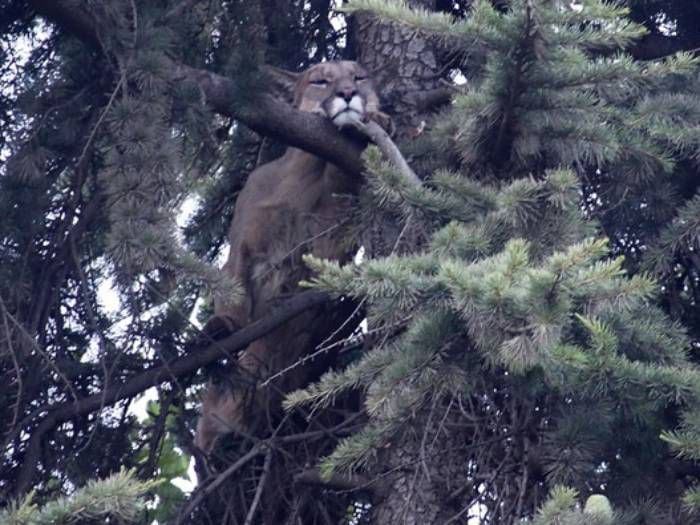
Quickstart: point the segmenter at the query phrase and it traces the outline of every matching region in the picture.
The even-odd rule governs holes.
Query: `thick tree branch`
[[[97,410],[123,399],[129,398],[166,381],[193,373],[199,368],[215,361],[223,356],[231,354],[243,348],[299,314],[313,307],[321,305],[331,300],[327,294],[315,291],[306,291],[295,296],[268,316],[240,330],[234,334],[205,348],[178,358],[162,366],[150,369],[121,384],[115,384],[104,391],[82,399],[77,402],[67,402],[46,408],[46,414],[40,424],[32,432],[15,490],[18,496],[24,494],[30,487],[40,456],[43,438],[46,433],[61,423]]]
[[[91,14],[85,11],[69,5],[65,0],[29,0],[28,3],[37,13],[48,21],[54,23],[61,29],[73,35],[84,42],[92,46],[99,48],[100,44],[95,20]]]
[[[312,113],[298,111],[290,105],[275,98],[269,93],[262,93],[246,102],[234,98],[235,82],[231,79],[206,70],[196,68],[171,60],[171,66],[174,80],[194,82],[200,87],[207,103],[213,111],[226,115],[238,120],[256,132],[312,153],[334,164],[351,176],[358,177],[364,168],[360,157],[364,146],[342,133],[327,119]],[[65,1],[47,0],[29,0],[37,13],[92,46],[99,46],[95,21],[88,13],[67,6]],[[452,92],[448,87],[412,95],[423,109],[444,104],[450,100]],[[386,133],[378,142],[373,133],[367,133],[385,153]],[[387,155],[394,163],[403,168],[402,162],[396,162],[396,155]]]
[[[234,98],[235,88],[234,80],[206,70],[196,68],[171,60],[170,66],[173,72],[173,79],[196,82],[204,94],[207,104],[215,111],[238,120],[248,127],[257,132],[310,152],[334,164],[351,176],[359,176],[362,171],[361,153],[363,146],[338,131],[329,120],[314,114],[300,111],[266,93],[262,93],[245,102]],[[28,0],[36,13],[91,46],[99,48],[98,28],[92,16],[83,10],[77,9],[64,0]]]
[[[415,105],[418,111],[423,112],[433,111],[450,103],[454,95],[458,92],[457,89],[451,86],[445,86],[428,90],[417,91],[407,94],[407,98]]]
[[[334,164],[351,176],[359,176],[362,171],[361,153],[364,146],[343,134],[327,119],[312,113],[302,112],[266,93],[260,94],[247,104],[233,99],[234,81],[220,75],[204,70],[172,62],[175,69],[175,78],[196,82],[204,94],[207,103],[214,111],[235,118],[253,130],[259,133],[312,153]]]

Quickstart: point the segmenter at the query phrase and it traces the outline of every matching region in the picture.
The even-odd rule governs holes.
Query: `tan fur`
[[[267,315],[279,300],[298,290],[298,282],[309,275],[301,260],[302,253],[311,253],[320,257],[346,261],[350,253],[343,227],[350,212],[348,195],[356,192],[358,182],[323,160],[299,149],[288,148],[283,156],[254,170],[238,198],[230,231],[230,254],[223,270],[243,284],[246,294],[242,304],[235,306],[216,303],[215,316],[233,326],[242,327]],[[341,128],[353,118],[367,119],[381,116],[378,99],[367,73],[356,62],[342,61],[315,65],[300,75],[294,89],[294,104],[299,110],[323,114]],[[218,436],[234,430],[246,430],[250,427],[248,417],[251,412],[275,411],[271,404],[278,405],[282,394],[303,386],[309,379],[301,367],[281,377],[265,390],[237,385],[235,389],[210,386],[204,397],[195,442],[203,451],[210,452]],[[250,345],[239,357],[238,366],[244,383],[261,380],[289,366],[307,352],[319,333],[319,311],[303,314]],[[345,106],[359,111],[337,112]]]

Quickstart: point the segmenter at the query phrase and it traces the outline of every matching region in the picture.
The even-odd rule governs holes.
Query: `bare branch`
[[[268,448],[264,462],[263,471],[258,482],[258,486],[257,486],[253,501],[248,512],[244,525],[252,525],[262,494],[268,476],[270,471],[272,455],[272,450]]]
[[[387,159],[391,163],[408,179],[413,183],[419,186],[423,183],[421,180],[410,167],[398,148],[383,128],[376,123],[372,121],[364,123],[358,121],[353,123],[355,127],[377,145]]]
[[[299,484],[312,485],[327,489],[348,491],[361,490],[373,490],[373,480],[360,475],[344,476],[337,474],[333,474],[328,480],[323,477],[318,469],[308,469],[294,476],[294,481]]]
[[[46,414],[41,422],[32,432],[15,490],[17,495],[24,494],[31,485],[41,451],[41,445],[44,435],[61,423],[71,419],[94,411],[123,399],[132,397],[165,381],[189,374],[225,355],[229,355],[241,349],[302,312],[329,301],[329,295],[315,291],[306,291],[295,296],[268,316],[251,324],[232,335],[205,348],[175,359],[165,365],[148,370],[121,384],[115,384],[104,391],[84,398],[76,402],[67,402],[54,406],[47,406],[45,410]]]
[[[193,511],[205,497],[213,492],[227,480],[230,476],[234,474],[247,463],[261,453],[265,449],[263,441],[255,445],[244,455],[220,474],[212,483],[201,488],[184,509],[180,513],[176,524],[185,523],[189,521],[189,516]]]

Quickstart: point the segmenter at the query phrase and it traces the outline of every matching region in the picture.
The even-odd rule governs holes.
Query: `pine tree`
[[[0,505],[16,505],[33,488],[32,499],[1,520],[103,519],[114,504],[142,522],[233,523],[475,523],[586,524],[692,523],[700,504],[696,350],[700,339],[698,232],[698,63],[700,11],[693,0],[566,1],[552,0],[466,0],[350,1],[340,13],[340,2],[291,0],[160,0],[156,2],[0,0],[0,393],[4,419],[0,465]],[[200,472],[200,487],[188,497],[170,481],[187,473],[199,392],[208,375],[229,376],[214,352],[199,365],[177,368],[194,357],[192,313],[206,320],[213,291],[235,299],[236,287],[215,270],[238,193],[251,169],[281,152],[295,132],[313,152],[361,171],[360,161],[310,138],[280,98],[263,65],[299,70],[321,59],[358,58],[372,70],[397,128],[395,139],[424,184],[416,187],[371,147],[366,153],[367,183],[356,208],[365,261],[345,267],[309,258],[317,273],[310,285],[328,291],[342,306],[357,298],[368,329],[313,353],[338,352],[340,366],[287,400],[288,415],[264,438],[233,436]],[[136,467],[138,478],[161,483],[124,482],[124,500],[89,480],[106,478],[124,467]],[[138,421],[129,407],[148,386],[157,386],[147,417]],[[184,229],[176,213],[184,201],[197,203]],[[107,308],[103,290],[114,289],[120,306]],[[361,317],[337,321],[349,330]]]
[[[363,391],[370,422],[360,433],[343,441],[323,463],[326,474],[364,470],[392,479],[390,469],[403,464],[413,478],[429,478],[437,467],[421,467],[422,458],[462,462],[454,478],[414,482],[424,494],[402,492],[406,474],[394,475],[391,487],[399,501],[389,513],[383,507],[374,515],[378,523],[398,522],[407,504],[421,523],[445,523],[480,503],[486,522],[515,523],[538,506],[545,487],[563,483],[586,493],[602,486],[615,505],[635,511],[635,500],[658,498],[659,513],[677,517],[681,501],[690,506],[696,494],[658,485],[657,473],[670,456],[658,435],[678,423],[673,414],[682,413],[683,431],[663,435],[682,455],[697,459],[695,413],[700,392],[700,374],[689,358],[690,342],[684,329],[658,308],[658,284],[647,273],[626,271],[624,257],[615,254],[594,217],[598,203],[582,202],[581,194],[630,195],[644,208],[642,196],[696,151],[697,61],[682,53],[655,63],[637,63],[620,50],[644,34],[643,28],[625,19],[626,9],[595,0],[569,6],[557,2],[515,1],[504,14],[487,2],[474,2],[469,18],[458,23],[443,15],[408,9],[403,3],[356,0],[347,9],[365,11],[440,37],[468,57],[470,68],[466,87],[437,121],[431,146],[461,160],[458,172],[435,171],[420,188],[413,185],[371,150],[365,155],[374,202],[401,215],[407,228],[421,231],[425,241],[410,254],[371,259],[358,266],[308,259],[318,273],[310,286],[366,301],[371,327],[388,335],[348,368],[325,375],[318,384],[289,397],[288,406],[323,407],[351,388]],[[693,199],[644,257],[659,264],[680,250],[693,250],[696,224]],[[461,483],[470,489],[457,504],[449,498]],[[451,447],[461,442],[461,456]]]
[[[145,495],[159,483],[155,482],[143,482],[135,479],[133,471],[122,471],[103,480],[92,481],[72,494],[70,498],[62,498],[48,503],[40,508],[32,502],[33,497],[31,493],[19,504],[6,510],[0,511],[0,522],[9,525],[57,525],[61,524],[95,522],[99,519],[103,524],[115,518],[120,523],[135,523],[143,519],[145,507]]]

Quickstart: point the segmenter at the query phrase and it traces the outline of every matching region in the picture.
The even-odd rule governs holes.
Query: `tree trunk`
[[[466,460],[461,453],[463,437],[445,430],[444,409],[438,418],[434,407],[419,412],[400,436],[379,455],[372,477],[381,478],[381,486],[372,503],[372,523],[377,525],[392,524],[443,524],[460,512],[449,496],[466,483]],[[407,27],[379,22],[367,14],[357,13],[354,22],[357,59],[371,71],[377,82],[384,107],[394,120],[398,140],[405,145],[430,117],[418,102],[419,94],[441,90],[441,66],[439,62],[439,51],[431,40]],[[435,10],[435,0],[410,0],[409,5]]]
[[[463,507],[463,500],[458,496],[471,486],[468,479],[469,458],[466,453],[468,442],[466,433],[456,431],[459,415],[456,411],[436,403],[431,407],[427,407],[420,411],[407,426],[408,428],[395,436],[396,441],[388,444],[378,458],[379,470],[372,475],[382,477],[381,489],[377,492],[372,509],[372,523],[378,525],[388,524],[415,525],[445,524],[454,521],[464,524],[469,508]]]
[[[403,138],[413,135],[412,131],[419,126],[426,116],[419,106],[415,95],[435,90],[440,88],[440,66],[438,62],[438,54],[432,42],[408,27],[380,22],[372,16],[362,13],[357,13],[354,20],[355,30],[354,36],[357,49],[357,60],[370,70],[380,89],[380,94],[384,108],[394,118],[398,138]],[[411,0],[408,4],[433,10],[435,6],[435,0]]]

